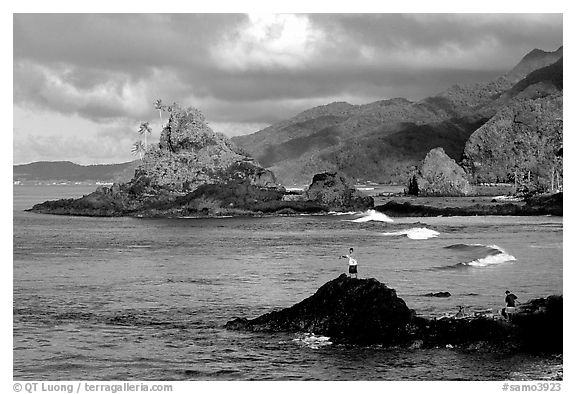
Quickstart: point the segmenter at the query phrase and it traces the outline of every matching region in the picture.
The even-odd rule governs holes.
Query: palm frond
[[[144,151],[145,149],[144,144],[141,142],[143,141],[138,141],[134,143],[131,150],[133,154],[137,154]]]
[[[138,131],[139,134],[141,135],[147,132],[147,133],[151,133],[152,130],[149,124],[149,122],[142,122]]]

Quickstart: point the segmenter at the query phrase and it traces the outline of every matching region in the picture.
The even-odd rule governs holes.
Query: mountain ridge
[[[451,158],[461,162],[468,138],[503,108],[528,100],[541,99],[545,101],[563,89],[562,46],[552,53],[536,49],[525,55],[515,67],[501,76],[487,82],[464,85],[455,85],[435,95],[416,101],[399,98],[387,99],[359,105],[338,101],[311,108],[249,135],[234,137],[230,139],[243,151],[248,153],[265,167],[273,171],[282,184],[308,184],[313,175],[321,172],[343,170],[345,174],[354,178],[389,183],[405,183],[407,176],[431,148],[442,147]],[[37,162],[12,166],[14,181],[46,181],[50,180],[124,182],[130,179],[138,161],[115,164],[84,166],[63,162]]]
[[[442,146],[451,158],[460,162],[467,138],[498,111],[498,105],[506,105],[520,94],[531,96],[535,94],[546,95],[562,89],[561,76],[551,83],[544,83],[531,90],[529,88],[541,82],[538,76],[526,81],[528,75],[560,61],[563,52],[562,47],[552,53],[539,50],[531,51],[508,73],[487,82],[468,85],[455,85],[433,96],[414,102],[401,98],[382,100],[360,105],[337,102],[309,109],[295,116],[249,135],[231,138],[235,143],[276,174],[282,184],[306,184],[315,172],[341,170],[349,176],[371,180],[381,182],[404,183],[407,173],[426,155],[417,145],[427,146],[444,141]],[[361,164],[345,163],[362,157]],[[313,119],[318,112],[323,115]],[[401,155],[392,148],[400,149]]]

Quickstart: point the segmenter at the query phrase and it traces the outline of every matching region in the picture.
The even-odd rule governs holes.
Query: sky
[[[152,127],[151,141],[157,141],[160,134],[160,118],[152,103],[156,100],[196,107],[204,113],[212,129],[230,136],[253,133],[271,124],[318,105],[339,101],[360,104],[397,97],[419,100],[438,93],[456,83],[471,83],[489,80],[509,70],[534,47],[551,52],[563,45],[563,14],[370,14],[13,14],[13,163],[20,164],[43,160],[68,160],[81,164],[117,163],[134,160],[130,147],[140,138],[137,132],[140,122],[149,121]]]

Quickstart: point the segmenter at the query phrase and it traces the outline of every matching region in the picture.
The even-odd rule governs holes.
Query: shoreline
[[[524,201],[498,200],[490,196],[476,197],[409,197],[401,196],[395,197],[375,198],[375,205],[372,209],[392,217],[470,216],[563,216],[562,193],[552,195],[542,195],[533,197]],[[276,211],[257,211],[221,208],[216,212],[182,212],[178,209],[170,210],[150,210],[131,212],[119,212],[106,209],[99,210],[89,209],[74,209],[62,206],[41,206],[45,203],[23,210],[27,212],[69,216],[111,217],[160,218],[220,218],[225,216],[230,217],[246,217],[317,216],[343,214],[343,212],[337,212],[318,206],[310,206],[303,210],[290,208],[289,204]],[[346,212],[352,215],[361,213],[367,210],[362,211]]]

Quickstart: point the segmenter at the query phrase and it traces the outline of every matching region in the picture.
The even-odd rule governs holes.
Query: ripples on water
[[[310,333],[269,335],[226,331],[221,326],[235,316],[254,317],[271,310],[289,306],[312,294],[320,285],[346,271],[345,261],[337,258],[353,245],[359,261],[360,276],[376,278],[394,288],[418,314],[436,316],[457,311],[457,305],[466,305],[470,311],[501,308],[504,290],[511,289],[523,300],[562,292],[562,218],[543,217],[416,218],[352,222],[358,215],[266,218],[176,219],[90,218],[28,214],[21,210],[47,198],[46,191],[67,196],[92,191],[14,188],[14,379],[168,380],[227,379],[370,380],[510,380],[559,378],[562,372],[562,357],[513,356],[448,349],[414,350],[373,347],[338,346]],[[467,263],[505,254],[514,258],[476,266]],[[451,291],[452,297],[445,299],[422,297],[426,292]]]

